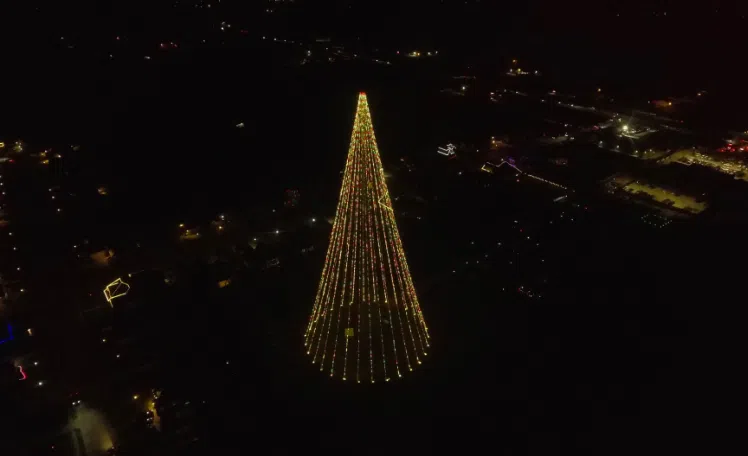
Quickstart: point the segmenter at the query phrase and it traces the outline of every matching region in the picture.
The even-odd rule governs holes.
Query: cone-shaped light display
[[[429,343],[428,329],[420,308],[398,230],[374,133],[366,95],[360,93],[340,195],[327,253],[313,309],[305,333],[305,348],[313,363],[330,376],[360,383],[374,383],[400,377],[420,364],[427,354]]]

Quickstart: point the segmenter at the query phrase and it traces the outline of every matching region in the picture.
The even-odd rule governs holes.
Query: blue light
[[[12,329],[12,327],[10,323],[7,324],[7,329],[8,337],[5,339],[0,339],[0,344],[10,341],[11,341],[14,339]]]

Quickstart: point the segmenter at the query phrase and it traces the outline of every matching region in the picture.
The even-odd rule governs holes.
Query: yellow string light
[[[346,380],[355,374],[356,383],[389,381],[391,372],[401,377],[401,363],[409,370],[421,362],[421,355],[426,356],[430,336],[417,298],[400,237],[375,137],[366,95],[360,93],[335,219],[314,304],[304,336],[304,345],[314,364],[319,363],[320,371],[330,370],[328,375]]]

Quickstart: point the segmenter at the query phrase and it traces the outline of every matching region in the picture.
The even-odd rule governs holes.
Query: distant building
[[[450,157],[451,156],[455,155],[455,145],[450,143],[446,145],[446,147],[439,146],[437,152],[442,155]]]

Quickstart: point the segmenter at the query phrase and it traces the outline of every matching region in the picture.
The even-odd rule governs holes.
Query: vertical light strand
[[[356,254],[358,250],[356,247],[358,229],[353,230],[354,223],[357,226],[357,220],[359,192],[357,191],[359,179],[358,178],[358,169],[359,165],[354,154],[353,173],[353,203],[352,216],[349,221],[349,232],[353,234],[353,242],[354,246],[353,253],[353,270],[349,279],[348,269],[350,262],[351,251],[350,236],[346,236],[345,255],[345,265],[343,273],[344,280],[342,284],[341,296],[339,301],[335,333],[333,334],[335,338],[333,343],[330,376],[334,376],[334,371],[337,352],[337,346],[338,340],[341,335],[340,330],[340,319],[342,312],[344,306],[350,307],[354,299],[355,279]],[[346,350],[347,352],[347,336],[344,328],[342,336],[345,340]],[[350,297],[347,296],[347,288],[346,284],[350,282]],[[346,298],[350,299],[351,303],[346,303]]]
[[[417,344],[413,335],[413,329],[411,324],[411,320],[408,315],[409,305],[408,293],[403,278],[403,273],[400,266],[401,258],[399,246],[397,244],[397,239],[399,239],[399,234],[395,222],[393,210],[388,210],[386,216],[387,226],[385,230],[391,233],[390,239],[394,240],[392,248],[392,263],[397,280],[400,287],[401,299],[402,304],[408,331],[413,345],[413,350],[417,363],[421,363],[418,354],[419,349]],[[381,199],[383,199],[387,208],[391,209],[391,201],[386,186],[382,184],[381,188],[383,192]],[[384,173],[380,162],[377,167],[380,181],[384,183]],[[406,347],[407,345],[403,331],[403,342]],[[393,291],[398,289],[393,283]],[[378,157],[377,153],[374,158]],[[409,363],[409,368],[412,368]]]
[[[411,310],[414,320],[418,337],[421,344],[421,351],[426,355],[427,353],[425,349],[428,345],[428,335],[413,284],[399,233],[394,215],[394,211],[389,211],[389,220],[391,229],[395,234],[393,237],[395,242],[398,261],[396,265],[398,269],[398,279],[401,280],[401,290],[409,296],[410,305],[406,307],[406,311]],[[386,186],[384,172],[375,139],[372,146],[377,150],[375,156],[376,168],[379,172],[379,178],[383,185],[384,197],[387,207],[392,208],[392,204],[390,196]],[[412,330],[410,324],[410,320],[408,320],[409,329],[412,337]],[[422,363],[416,354],[417,363]],[[413,340],[414,347],[417,351],[415,340]],[[421,335],[423,330],[426,335]]]
[[[379,242],[374,235],[374,230],[377,207],[377,201],[373,184],[368,187],[369,204],[371,208],[369,211],[369,251],[371,252],[369,265],[374,289],[374,301],[376,305],[377,317],[379,329],[379,338],[382,362],[382,369],[385,381],[389,381],[389,377],[387,374],[387,362],[386,360],[387,352],[384,345],[384,334],[382,330],[382,305],[386,298],[386,284],[384,281],[381,295],[377,286],[377,273],[375,270],[375,255],[378,251],[374,249],[375,240]],[[367,180],[371,183],[371,167],[367,166],[366,170],[367,176]],[[381,255],[379,259],[381,262]]]
[[[331,244],[328,250],[332,259],[327,270],[328,276],[323,278],[320,288],[320,299],[317,309],[317,314],[314,319],[314,325],[311,332],[311,345],[310,350],[314,348],[315,342],[314,338],[317,336],[315,353],[312,363],[316,362],[321,344],[324,327],[329,313],[329,309],[331,288],[337,287],[338,268],[335,266],[340,264],[342,257],[342,242],[347,218],[345,211],[347,198],[349,194],[347,187],[340,205],[341,211],[334,224],[337,227],[331,240]],[[336,290],[332,290],[333,296]]]
[[[372,208],[368,211],[369,223],[369,233],[368,237],[369,243],[368,250],[370,253],[370,274],[374,298],[372,303],[376,310],[378,322],[383,374],[385,381],[389,381],[386,364],[386,350],[384,344],[384,338],[382,330],[383,322],[382,324],[381,310],[382,304],[386,298],[386,288],[383,288],[381,298],[377,284],[377,275],[375,269],[375,255],[374,242],[379,240],[374,235],[376,223],[375,219],[377,210],[376,203],[376,196],[374,192],[374,186],[372,183],[372,173],[371,162],[367,156],[366,164],[367,194],[367,205]],[[371,369],[373,373],[373,352],[372,355],[372,365]],[[371,323],[371,310],[369,316]],[[366,150],[367,154],[371,151]]]
[[[336,212],[336,216],[333,225],[330,247],[327,251],[321,279],[316,298],[315,303],[305,336],[305,346],[309,347],[306,354],[310,354],[316,328],[323,307],[322,302],[324,301],[325,291],[330,284],[329,276],[332,270],[331,259],[336,257],[336,251],[335,247],[342,235],[341,230],[338,229],[339,225],[344,224],[345,216],[345,205],[344,203],[347,199],[349,186],[347,185],[351,173],[347,165],[352,162],[353,148],[350,148],[346,164],[346,168],[340,194],[340,203]]]
[[[344,229],[345,244],[341,246],[341,262],[345,259],[345,265],[342,272],[342,281],[336,283],[340,283],[340,298],[336,300],[334,293],[332,298],[329,321],[325,339],[321,365],[319,370],[323,369],[325,357],[328,352],[327,346],[330,333],[332,327],[336,304],[338,310],[336,322],[336,328],[333,334],[333,340],[330,376],[333,376],[337,343],[339,335],[340,318],[341,310],[345,303],[347,284],[349,283],[348,270],[351,248],[350,248],[352,228],[355,220],[356,200],[356,186],[357,182],[356,171],[357,166],[356,153],[354,148],[352,168],[352,173],[353,181],[349,190],[349,198],[346,208],[346,223]],[[337,291],[337,285],[334,290]]]
[[[369,141],[368,135],[371,130],[371,126],[368,120],[368,105],[365,96],[360,106],[361,128],[361,133],[364,140],[359,145],[359,158],[362,164],[365,181],[365,190],[362,186],[362,190],[365,191],[367,207],[367,225],[366,232],[367,242],[366,251],[368,255],[370,264],[375,261],[371,247],[371,240],[374,234],[374,229],[371,223],[371,212],[368,208],[371,184],[370,175],[370,171],[367,165],[366,147]],[[365,288],[367,315],[369,359],[369,377],[370,383],[374,383],[376,380],[374,361],[374,332],[372,328],[373,323],[372,314],[372,307],[378,307],[378,294],[376,288],[376,277],[372,274],[368,274],[368,280],[370,287]],[[381,320],[378,325],[381,329]]]
[[[403,308],[409,334],[413,345],[413,349],[417,363],[421,365],[421,361],[418,352],[423,351],[423,341],[420,333],[417,328],[417,322],[414,313],[414,305],[412,301],[411,296],[408,292],[407,285],[403,279],[401,263],[401,256],[398,248],[394,253],[395,256],[394,261],[398,282],[400,286],[401,297],[403,304]],[[420,344],[416,342],[414,332],[416,333]],[[395,217],[390,217],[392,223]]]
[[[387,276],[387,271],[391,272],[388,249],[385,229],[384,224],[385,211],[380,204],[379,185],[376,178],[378,173],[374,165],[376,162],[373,155],[376,151],[372,148],[373,136],[373,128],[370,129],[372,134],[368,145],[366,157],[369,165],[370,175],[369,179],[372,195],[372,211],[374,214],[377,237],[376,235],[377,248],[382,287],[382,294],[383,300],[379,305],[384,305],[387,309],[389,321],[390,332],[392,339],[392,347],[393,359],[398,377],[402,376],[400,369],[399,359],[394,328],[395,322],[392,316],[392,304],[396,305],[395,314],[399,317],[397,306],[397,300],[395,296],[396,290],[389,290]],[[409,366],[408,356],[406,347],[402,347],[405,350],[406,362]],[[371,120],[370,115],[366,119],[370,125]],[[385,255],[381,254],[384,249]],[[389,299],[391,295],[394,299]]]
[[[359,189],[361,193],[361,199],[362,203],[361,208],[362,212],[361,217],[365,220],[366,225],[362,227],[361,234],[364,240],[361,244],[362,256],[362,265],[361,272],[362,276],[361,285],[361,298],[360,302],[365,308],[367,319],[367,331],[368,339],[367,344],[369,359],[369,383],[375,383],[375,376],[373,368],[373,351],[371,310],[372,302],[374,298],[373,288],[370,274],[367,274],[366,267],[367,260],[370,253],[368,247],[369,239],[371,235],[368,214],[369,210],[366,210],[368,189],[369,184],[368,177],[368,170],[364,158],[366,140],[366,136],[368,132],[368,127],[365,120],[365,103],[359,103],[357,111],[357,116],[360,120],[359,126],[360,130],[360,140],[357,145],[357,157],[361,165],[360,172],[363,179],[362,183]]]
[[[352,262],[353,268],[350,279],[349,302],[346,303],[344,298],[340,301],[345,303],[348,311],[347,325],[344,329],[345,349],[343,373],[342,377],[345,381],[347,378],[349,336],[347,330],[350,326],[350,321],[352,309],[356,300],[356,280],[358,276],[357,272],[361,269],[358,266],[358,258],[360,250],[359,246],[360,218],[360,193],[359,189],[360,181],[360,161],[355,159],[354,154],[353,174],[354,178],[353,185],[354,195],[353,202],[354,206],[352,211],[353,217],[354,229],[353,234],[354,238],[353,245],[353,260]],[[350,256],[350,248],[348,253]],[[333,372],[331,369],[331,377]],[[345,277],[348,277],[346,273]]]
[[[409,370],[413,369],[412,359],[421,364],[420,353],[426,354],[429,336],[402,245],[377,145],[366,95],[360,93],[335,218],[314,304],[304,335],[304,344],[308,355],[314,353],[312,363],[320,363],[320,370],[324,370],[329,359],[329,375],[347,380],[355,368],[358,384],[364,379],[366,367],[362,366],[361,356],[369,356],[368,379],[372,384],[381,379],[388,381],[391,367],[401,378],[400,361],[404,360]],[[355,342],[356,360],[349,353]],[[381,371],[378,362],[381,353]]]
[[[412,277],[410,274],[402,243],[399,241],[398,250],[399,256],[400,256],[406,282],[406,289],[410,296],[415,309],[414,317],[417,317],[417,326],[420,339],[421,338],[424,351],[424,355],[428,355],[425,349],[429,347],[429,333],[422,313],[413,282]]]
[[[350,173],[343,172],[349,176],[346,192],[347,199],[341,202],[343,219],[340,227],[341,233],[338,239],[338,243],[333,247],[337,253],[337,257],[333,265],[334,275],[332,283],[332,297],[329,296],[329,288],[324,302],[330,305],[325,305],[324,316],[317,346],[317,353],[322,347],[322,356],[320,364],[320,371],[324,370],[324,361],[327,354],[327,343],[334,313],[335,307],[335,300],[338,290],[338,286],[344,288],[347,279],[344,275],[339,281],[340,266],[343,260],[344,248],[344,242],[350,242],[350,225],[352,218],[350,211],[350,200],[352,197],[352,181],[354,173],[355,153],[354,143],[356,131],[355,128],[350,152],[351,162],[346,164],[346,171],[350,170]],[[325,324],[327,324],[327,330],[325,333]]]
[[[362,335],[361,328],[361,319],[363,314],[362,311],[364,300],[362,299],[358,299],[357,325],[356,332],[357,353],[356,368],[356,379],[357,383],[361,383],[361,373],[360,368],[361,358],[360,360],[361,352],[361,339]],[[359,268],[359,273],[361,276],[361,282],[363,283],[364,272],[364,268]],[[358,111],[356,117],[359,118]]]
[[[403,350],[408,369],[412,371],[405,333],[403,326],[403,320],[401,314],[401,304],[398,298],[397,283],[395,279],[395,274],[393,262],[394,251],[393,246],[393,237],[398,234],[391,231],[388,221],[392,210],[391,206],[382,204],[382,200],[384,196],[382,189],[386,192],[386,187],[383,179],[378,179],[375,177],[375,195],[377,199],[377,212],[380,217],[381,236],[383,239],[383,243],[386,261],[381,262],[387,265],[388,279],[388,283],[391,287],[391,300],[390,305],[394,303],[396,318],[397,316],[398,327],[403,344]],[[370,156],[373,163],[372,166],[376,165],[375,154],[376,150],[372,150]],[[380,174],[378,168],[374,168],[375,176]],[[391,320],[390,327],[395,323]]]
[[[377,251],[379,262],[379,270],[382,287],[382,301],[380,304],[380,310],[382,305],[386,307],[389,320],[390,333],[392,340],[392,351],[395,368],[398,377],[402,376],[400,369],[396,338],[395,337],[394,327],[395,321],[392,317],[392,312],[391,308],[393,301],[389,299],[388,294],[387,266],[386,255],[383,255],[382,250],[387,250],[386,239],[380,239],[380,236],[376,236]],[[376,230],[379,234],[384,234],[383,224],[384,210],[380,205],[375,183],[372,183],[372,213],[374,214]],[[374,177],[369,178],[373,181]]]
[[[323,327],[328,311],[329,295],[331,286],[337,286],[337,272],[335,265],[340,263],[342,255],[342,243],[347,217],[348,200],[350,193],[355,149],[354,144],[356,130],[354,129],[344,171],[343,185],[341,187],[340,198],[334,222],[330,245],[327,253],[323,270],[323,274],[318,293],[318,297],[315,303],[316,315],[313,311],[311,326],[311,333],[308,339],[308,354],[313,349],[315,334],[320,325],[319,320],[321,316]],[[320,329],[313,362],[316,362],[318,350],[321,343],[322,330]]]
[[[362,178],[361,174],[363,170],[360,161],[360,144],[362,140],[362,126],[361,117],[357,109],[356,120],[354,127],[356,131],[355,141],[351,146],[355,151],[354,160],[355,158],[354,171],[355,179],[354,190],[356,194],[356,204],[354,211],[356,222],[356,229],[353,235],[355,239],[354,245],[356,250],[354,253],[355,259],[354,261],[355,267],[353,275],[354,284],[351,291],[352,300],[350,309],[356,308],[357,314],[356,343],[357,347],[356,374],[356,382],[360,383],[361,331],[361,311],[362,305],[365,300],[364,293],[366,286],[366,276],[359,263],[361,262],[365,253],[361,248],[363,234],[361,231],[361,210],[362,204],[361,185],[366,180]],[[358,287],[354,286],[357,279]]]
[[[401,334],[407,367],[412,371],[408,346],[402,319],[400,306],[407,308],[407,301],[399,301],[398,296],[398,283],[402,288],[401,274],[397,263],[396,250],[397,240],[399,240],[399,233],[394,223],[394,212],[386,185],[384,173],[375,138],[374,132],[371,128],[370,152],[369,157],[371,161],[371,166],[373,171],[378,210],[380,214],[383,228],[382,233],[384,239],[385,253],[389,267],[390,283],[392,287],[392,297],[395,303],[398,324]],[[406,325],[407,323],[407,309],[406,313]],[[394,277],[397,276],[397,284]],[[371,122],[370,115],[368,121]],[[384,204],[381,203],[384,198]],[[410,324],[408,328],[410,333]]]

